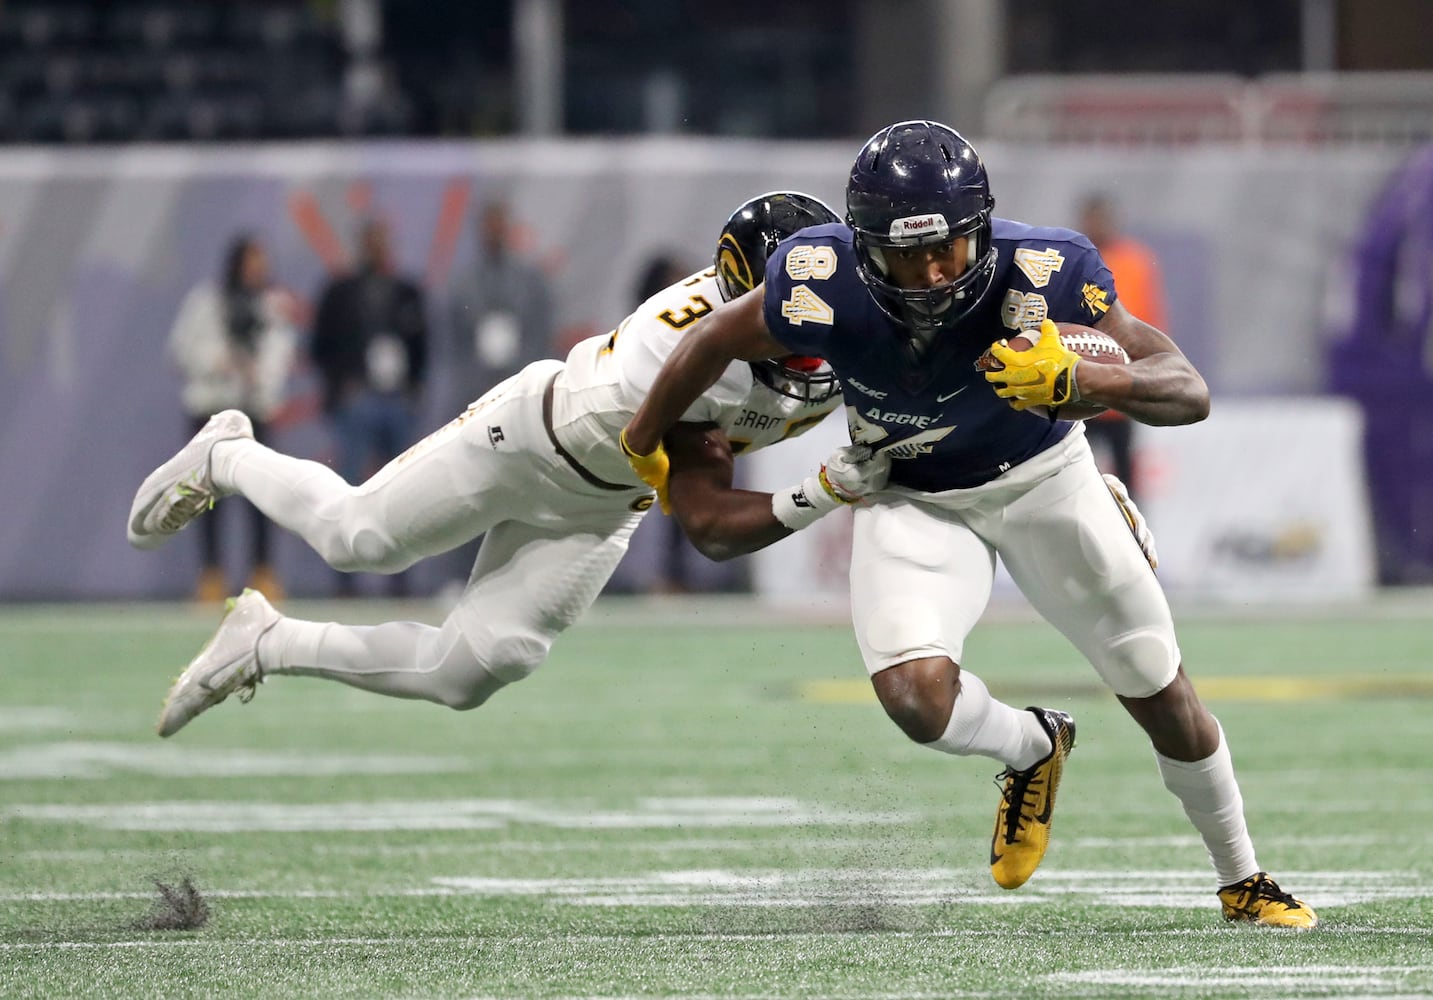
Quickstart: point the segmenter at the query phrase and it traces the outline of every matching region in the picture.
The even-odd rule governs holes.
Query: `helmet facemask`
[[[853,241],[857,256],[857,272],[884,313],[923,339],[937,332],[951,328],[981,300],[993,279],[996,257],[991,241],[990,217],[987,210],[950,228],[939,215],[928,236],[903,238],[898,235],[882,237],[855,228]],[[962,238],[965,243],[964,269],[954,281],[926,288],[904,288],[890,281],[886,253],[892,251],[945,245]],[[892,224],[892,234],[901,224],[911,221],[903,219]]]
[[[750,363],[756,378],[769,388],[781,395],[812,405],[823,403],[842,392],[839,380],[829,364],[823,359],[804,356],[790,355]]]

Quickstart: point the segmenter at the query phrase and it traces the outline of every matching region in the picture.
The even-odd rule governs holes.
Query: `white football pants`
[[[1078,428],[1059,444],[980,487],[932,494],[892,487],[855,511],[851,573],[851,601],[855,633],[869,674],[912,659],[943,655],[961,664],[965,639],[985,609],[991,593],[997,553],[1032,606],[1076,646],[1116,694],[1137,699],[1155,694],[1172,681],[1181,662],[1170,611],[1159,583],[1099,473],[1082,431]]]
[[[275,522],[299,535],[335,569],[393,573],[486,533],[465,592],[440,629],[407,622],[367,628],[284,619],[264,639],[259,656],[263,672],[319,675],[394,696],[422,698],[457,707],[474,707],[503,685],[527,676],[545,660],[553,639],[593,603],[627,549],[630,537],[652,499],[646,488],[604,490],[585,481],[556,451],[543,420],[542,396],[562,362],[544,360],[495,387],[453,421],[409,449],[360,486],[352,486],[323,464],[286,456],[251,441],[225,441],[214,449],[214,478],[221,488],[241,493]]]

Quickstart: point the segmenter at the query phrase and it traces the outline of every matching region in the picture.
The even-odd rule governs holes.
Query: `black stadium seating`
[[[224,0],[154,2],[22,0],[0,4],[0,143],[104,143],[142,141],[205,141],[320,136],[400,130],[407,123],[383,115],[343,113],[345,59],[338,25],[307,3]]]

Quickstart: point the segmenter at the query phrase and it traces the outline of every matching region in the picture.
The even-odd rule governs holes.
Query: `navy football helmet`
[[[763,280],[768,259],[782,240],[807,227],[840,222],[839,216],[819,199],[796,192],[770,192],[749,200],[734,212],[723,227],[715,257],[718,287],[724,301],[730,301],[749,291]],[[779,394],[811,403],[824,402],[840,391],[839,382],[828,364],[821,359],[793,355],[751,363],[757,378]]]
[[[954,130],[937,122],[917,120],[892,124],[869,139],[854,161],[847,188],[847,224],[852,228],[858,274],[883,312],[922,337],[950,328],[977,305],[991,286],[996,264],[991,218],[994,203],[984,165],[974,148]],[[956,280],[933,288],[904,289],[888,280],[887,251],[948,243],[966,236],[966,267]]]

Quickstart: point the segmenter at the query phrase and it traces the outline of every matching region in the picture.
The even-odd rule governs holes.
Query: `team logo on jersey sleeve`
[[[1107,291],[1096,284],[1087,282],[1083,286],[1081,295],[1084,306],[1093,317],[1098,317],[1108,312],[1110,305]]]
[[[790,297],[781,303],[781,315],[794,326],[801,326],[805,321],[830,326],[834,324],[834,309],[805,284],[793,286]]]
[[[1064,260],[1064,256],[1052,247],[1041,251],[1021,247],[1014,251],[1013,258],[1015,264],[1029,279],[1035,288],[1042,288],[1048,285],[1053,273],[1061,270]]]

